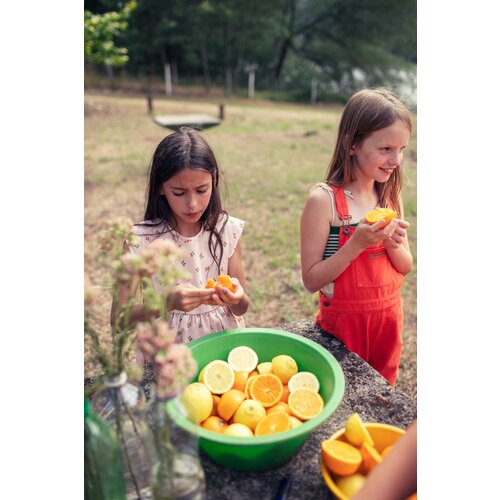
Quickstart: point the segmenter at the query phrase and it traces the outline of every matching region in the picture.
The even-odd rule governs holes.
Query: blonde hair
[[[388,127],[398,120],[406,124],[411,132],[412,128],[411,112],[390,90],[383,88],[361,90],[352,95],[344,109],[339,126],[337,140],[334,152],[327,170],[325,182],[337,186],[343,186],[355,180],[353,159],[350,153],[352,147],[359,144],[373,132]],[[389,202],[399,214],[401,210],[399,202],[403,182],[401,168],[397,168],[386,183],[375,182],[375,186],[380,202],[386,206]]]

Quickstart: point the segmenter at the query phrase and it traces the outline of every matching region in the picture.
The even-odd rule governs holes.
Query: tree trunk
[[[274,76],[275,82],[279,81],[288,51],[291,45],[294,34],[295,27],[296,5],[296,0],[290,0],[287,7],[288,12],[288,16],[287,37],[282,41],[278,61],[275,68]]]
[[[274,76],[276,81],[279,81],[286,57],[291,44],[291,40],[292,39],[288,38],[283,41],[279,56],[278,61],[276,65]]]

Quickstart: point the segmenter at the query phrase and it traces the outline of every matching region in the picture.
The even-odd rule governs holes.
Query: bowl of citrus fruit
[[[198,437],[200,447],[212,460],[220,465],[238,470],[258,471],[271,469],[287,462],[297,453],[313,431],[329,418],[341,403],[345,386],[344,375],[338,362],[328,351],[315,342],[291,332],[262,328],[247,328],[219,332],[191,342],[188,346],[198,364],[199,372],[179,397],[167,403],[167,409],[178,425]]]
[[[344,428],[336,432],[331,438],[324,440],[321,444],[321,457],[320,466],[323,477],[327,485],[339,500],[347,500],[362,488],[367,476],[376,466],[380,464],[391,450],[396,441],[405,434],[405,430],[388,424],[368,422],[364,423],[358,413],[353,413],[348,419]]]

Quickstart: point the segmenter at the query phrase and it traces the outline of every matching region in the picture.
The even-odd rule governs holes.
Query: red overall
[[[344,343],[348,349],[356,353],[373,367],[394,386],[397,378],[402,348],[403,313],[400,289],[404,279],[403,275],[395,270],[382,243],[366,249],[334,280],[334,298],[327,298],[319,291],[319,310],[315,321],[322,329],[336,337]],[[344,189],[330,186],[334,194],[337,213],[344,222],[350,220]],[[347,224],[340,228],[339,247],[340,249],[353,234],[356,228]]]

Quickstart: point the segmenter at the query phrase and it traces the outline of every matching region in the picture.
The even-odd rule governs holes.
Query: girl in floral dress
[[[245,221],[228,215],[222,207],[219,189],[219,169],[214,153],[202,135],[190,128],[183,127],[161,140],[151,160],[148,190],[144,220],[134,227],[139,243],[127,247],[134,255],[156,240],[169,240],[184,252],[180,262],[190,278],[179,281],[172,286],[168,300],[168,322],[170,327],[175,330],[178,342],[189,342],[208,334],[228,329],[245,327],[243,317],[249,306],[243,267],[241,237]],[[232,291],[219,285],[214,289],[204,288],[209,278],[216,280],[219,275],[230,275],[234,286]],[[147,315],[143,305],[139,304],[133,309],[133,321],[144,321]],[[161,293],[163,285],[157,278],[152,278],[156,292]],[[124,290],[120,297],[121,304],[128,300],[131,292]]]

